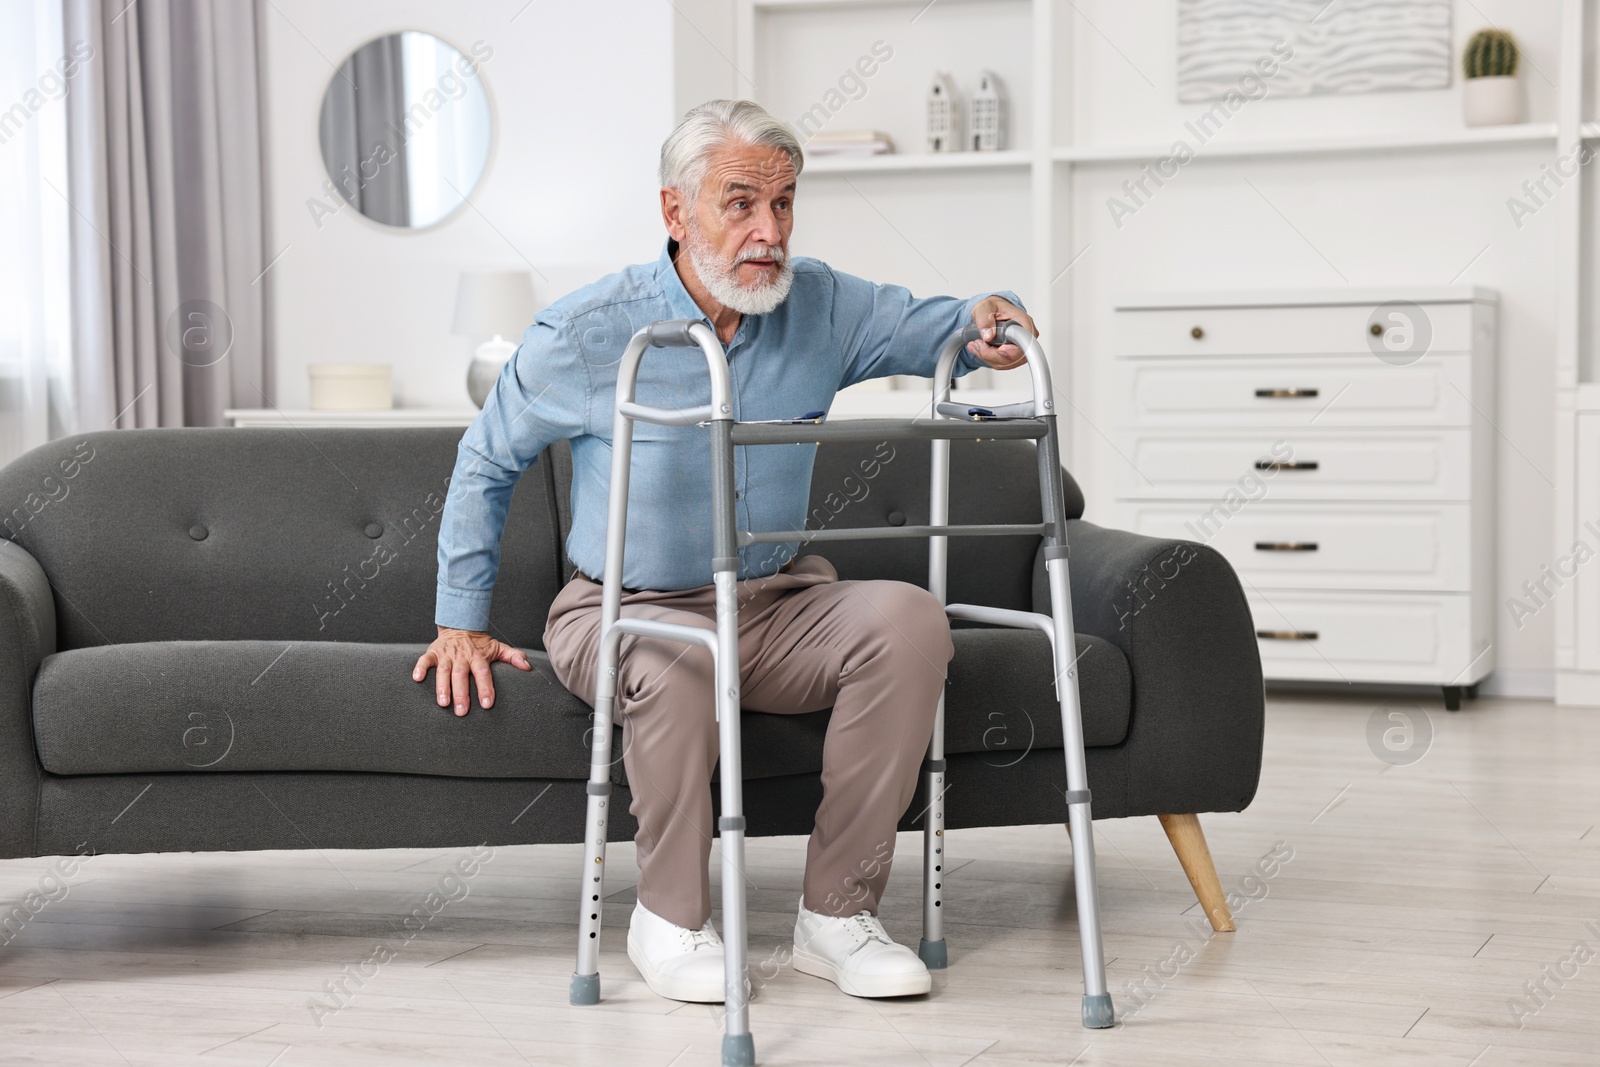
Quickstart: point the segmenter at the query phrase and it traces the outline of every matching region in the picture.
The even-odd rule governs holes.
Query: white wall
[[[398,406],[466,407],[465,370],[475,341],[449,333],[458,273],[467,268],[533,269],[539,306],[626,263],[655,259],[663,240],[654,170],[659,146],[672,124],[671,6],[664,0],[475,0],[470,4],[420,0],[275,0],[263,7],[270,211],[271,255],[283,254],[270,271],[278,406],[306,407],[308,362],[391,362]],[[306,201],[325,198],[317,132],[321,96],[335,65],[367,39],[404,28],[431,31],[464,51],[480,39],[495,50],[481,71],[490,95],[495,134],[488,170],[463,211],[425,232],[378,226],[348,208],[318,224]]]

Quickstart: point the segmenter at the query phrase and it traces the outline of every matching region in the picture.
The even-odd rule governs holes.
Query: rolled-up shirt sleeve
[[[515,482],[550,443],[587,433],[588,409],[592,388],[589,369],[564,319],[541,319],[528,328],[517,351],[501,373],[482,410],[461,439],[439,530],[436,625],[482,632],[487,630],[494,582],[498,571],[501,539]]]
[[[972,313],[977,304],[992,295],[1001,297],[1021,308],[1023,303],[1009,290],[980,294],[966,299],[947,296],[916,298],[902,286],[874,283],[830,268],[833,278],[833,322],[844,361],[841,388],[872,378],[901,374],[931,377],[936,369],[938,349],[951,334],[970,323]],[[983,366],[983,362],[964,350],[955,362],[954,374],[960,376]]]

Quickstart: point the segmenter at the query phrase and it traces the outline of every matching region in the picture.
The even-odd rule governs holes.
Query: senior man
[[[1034,326],[1011,294],[916,299],[904,288],[867,282],[788,252],[802,149],[787,128],[752,102],[717,100],[692,109],[661,147],[660,204],[669,241],[657,262],[627,267],[541,310],[461,444],[439,534],[438,637],[413,669],[419,683],[434,669],[437,704],[468,714],[470,678],[485,709],[495,702],[491,663],[531,669],[525,655],[485,633],[507,505],[514,482],[550,442],[570,438],[574,468],[568,555],[577,568],[549,610],[544,643],[561,683],[591,704],[594,696],[612,423],[618,362],[632,331],[656,320],[690,318],[708,322],[727,351],[736,420],[782,419],[828,408],[840,387],[892,374],[931,375],[939,343],[970,320],[983,331],[958,361],[958,372],[1022,364],[1017,345],[991,345],[999,319]],[[789,545],[750,545],[739,552],[739,667],[743,708],[781,715],[833,708],[824,745],[823,799],[815,815],[795,931],[794,965],[859,997],[925,994],[932,981],[919,957],[887,936],[876,915],[894,850],[896,825],[911,800],[953,646],[941,604],[918,586],[888,581],[841,581],[827,560]],[[669,999],[710,1002],[723,1000],[723,947],[710,919],[711,776],[718,757],[710,653],[701,648],[630,635],[622,643],[617,691],[640,874],[628,953],[651,989]],[[642,425],[634,446],[622,612],[627,615],[714,628],[709,465],[703,428]],[[749,530],[799,529],[805,523],[814,447],[741,449],[736,474],[738,521]],[[664,351],[642,361],[636,400],[669,409],[701,404],[709,394],[709,373],[700,354]]]

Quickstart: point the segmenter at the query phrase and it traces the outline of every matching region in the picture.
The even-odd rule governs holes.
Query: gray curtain
[[[346,59],[330,82],[324,98],[319,125],[320,145],[324,162],[342,196],[363,215],[389,225],[406,227],[410,220],[407,173],[402,38],[398,33],[370,41]]]
[[[227,407],[263,407],[273,402],[268,353],[263,159],[256,0],[65,0],[65,39],[89,41],[95,52],[67,99],[72,270],[73,366],[78,429],[222,424]]]

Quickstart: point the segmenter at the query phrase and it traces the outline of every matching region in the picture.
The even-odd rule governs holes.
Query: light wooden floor
[[[1201,937],[1192,893],[1155,819],[1109,821],[1097,826],[1106,947],[1119,1013],[1134,1005],[1123,984],[1150,968],[1147,1004],[1108,1032],[1078,1026],[1080,979],[1065,833],[1060,826],[952,833],[946,895],[952,962],[927,997],[893,1002],[858,1001],[775,962],[786,944],[801,880],[803,839],[754,840],[750,847],[753,966],[769,975],[751,1009],[761,1064],[1064,1065],[1571,1065],[1600,1063],[1600,710],[1481,699],[1456,716],[1429,707],[1436,734],[1426,757],[1409,767],[1381,763],[1366,741],[1373,700],[1273,697],[1262,790],[1248,812],[1204,820],[1225,889],[1258,896],[1239,911],[1237,933]],[[568,1007],[577,847],[503,848],[409,944],[392,931],[465,851],[306,852],[98,857],[78,872],[68,896],[46,906],[0,954],[0,1061],[9,1064],[590,1064],[675,1066],[716,1064],[721,1029],[710,1009],[659,1000],[645,989],[623,954],[624,921],[632,903],[631,846],[614,846],[600,1007]],[[906,836],[884,911],[890,932],[914,943],[918,933],[918,838]],[[1562,968],[1581,939],[1595,954],[1519,1029],[1507,1004],[1547,967]],[[307,1003],[368,958],[380,939],[397,949],[340,1009],[317,1020]],[[46,860],[0,862],[0,900],[17,901],[39,886]],[[1294,854],[1269,881],[1242,881],[1278,841]]]

